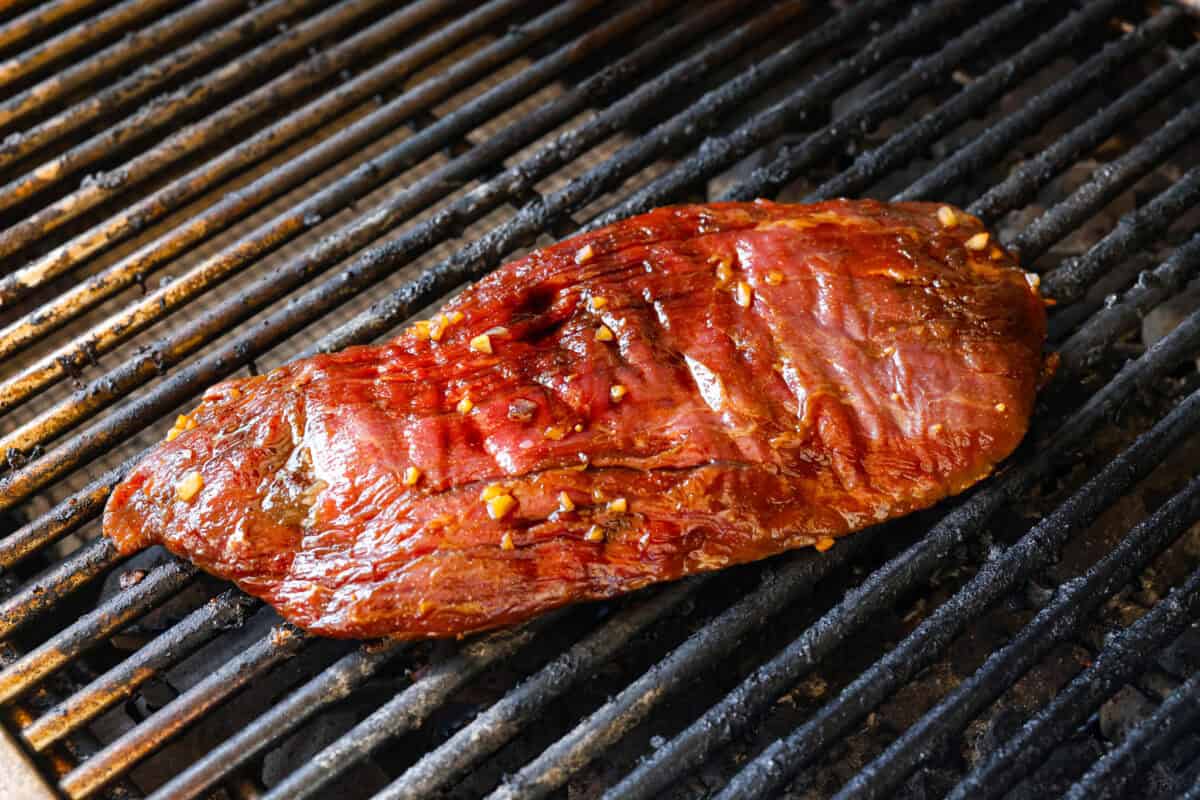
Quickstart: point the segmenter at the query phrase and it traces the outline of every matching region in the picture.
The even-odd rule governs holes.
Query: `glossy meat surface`
[[[273,604],[286,618],[316,633],[346,637],[451,635],[512,623],[569,602],[613,596],[649,584],[816,544],[930,505],[981,480],[1024,436],[1042,365],[1045,313],[1035,287],[973,217],[941,205],[835,201],[811,206],[758,202],[664,208],[540,250],[495,272],[451,301],[430,324],[418,324],[390,342],[294,362],[263,376],[222,382],[116,490],[106,510],[104,529],[126,553],[157,542]]]

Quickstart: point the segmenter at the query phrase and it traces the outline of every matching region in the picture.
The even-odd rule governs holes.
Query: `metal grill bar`
[[[235,0],[209,0],[209,2],[193,3],[143,28],[138,29],[85,60],[60,71],[0,103],[0,125],[9,125],[31,112],[46,106],[69,92],[120,68],[137,58],[150,52],[168,38],[184,35],[232,12],[240,6]]]
[[[1158,196],[1149,204],[1122,217],[1115,228],[1087,254],[1067,259],[1043,278],[1047,293],[1057,293],[1071,303],[1049,318],[1048,341],[1057,342],[1070,334],[1081,321],[1099,309],[1100,302],[1086,295],[1087,283],[1097,279],[1122,260],[1164,235],[1175,219],[1189,210],[1198,200],[1197,169],[1193,170]],[[1161,214],[1161,219],[1139,211],[1151,211]],[[1139,285],[1149,278],[1139,276]]]
[[[929,145],[961,123],[985,111],[991,103],[1017,82],[1042,66],[1108,14],[1113,6],[1102,3],[1088,3],[1036,39],[1012,57],[1002,61],[970,83],[933,112],[918,119],[877,147],[860,154],[848,169],[829,179],[806,197],[804,202],[812,202],[861,193],[882,176],[920,156]],[[1175,79],[1174,87],[1187,72],[1168,71],[1167,75]],[[1195,47],[1197,66],[1200,66],[1200,45]]]
[[[1193,168],[1151,202],[1122,217],[1115,228],[1083,256],[1069,258],[1043,276],[1042,284],[1045,292],[1059,301],[1078,304],[1090,285],[1117,262],[1166,232],[1172,222],[1192,207],[1200,198],[1200,165]],[[1060,326],[1052,331],[1052,335],[1059,336],[1064,332]]]
[[[866,537],[857,537],[830,557],[815,557],[810,553],[794,554],[784,565],[765,572],[759,587],[699,630],[603,706],[584,720],[491,794],[490,799],[543,797],[563,784],[568,777],[644,719],[661,699],[731,652],[739,642],[764,620],[778,613],[804,596],[825,576],[866,549],[878,535],[873,531]]]
[[[54,0],[42,6],[34,8],[0,27],[0,49],[8,49],[32,37],[40,35],[60,20],[100,4],[102,0]]]
[[[1170,454],[1178,442],[1200,423],[1200,391],[1190,396],[1152,428],[998,558],[986,562],[969,582],[928,616],[919,626],[795,731],[769,746],[734,778],[719,796],[720,800],[762,797],[780,789],[787,781],[939,655],[968,624],[1018,584],[1049,563],[1071,535],[1092,522]]]
[[[141,581],[126,591],[118,593],[17,661],[0,671],[0,703],[7,703],[19,696],[87,650],[99,644],[130,621],[148,611],[178,592],[197,575],[198,569],[186,562],[177,560],[154,569]]]
[[[651,798],[687,770],[693,768],[755,720],[761,709],[866,623],[874,615],[892,606],[898,597],[932,573],[953,547],[975,533],[1001,506],[1051,472],[1055,464],[1063,462],[1143,381],[1163,374],[1200,345],[1200,313],[1196,314],[1142,357],[1129,363],[1119,374],[1077,411],[1036,454],[986,485],[937,523],[924,537],[905,552],[871,573],[859,586],[848,591],[844,599],[770,661],[763,665],[674,739],[657,749],[607,796]]]
[[[1134,677],[1152,655],[1178,636],[1200,610],[1200,570],[1197,570],[1179,587],[1128,628],[1109,640],[1093,662],[1010,739],[958,784],[948,796],[948,800],[990,799],[1000,797],[1020,778],[1032,773],[1054,746],[1065,738],[1109,696]]]
[[[13,504],[81,460],[77,447],[89,448],[90,453],[107,446],[124,431],[139,430],[148,418],[175,406],[300,327],[390,272],[399,260],[424,251],[540,179],[596,141],[641,117],[646,104],[660,101],[668,92],[689,84],[714,55],[720,55],[723,48],[709,48],[702,55],[664,73],[571,134],[564,135],[526,161],[479,188],[448,209],[393,242],[367,251],[334,277],[315,286],[248,333],[179,374],[130,407],[108,417],[99,427],[94,426],[54,450],[55,465],[45,458],[0,480],[0,508]],[[863,3],[765,62],[746,80],[727,84],[711,102],[699,104],[675,119],[680,124],[666,132],[674,135],[642,139],[653,144],[652,154],[687,137],[698,112],[718,112],[753,95],[796,59],[801,59],[854,30],[877,6]],[[320,248],[295,261],[294,269],[286,266],[242,295],[216,308],[205,321],[239,310],[243,300],[252,302],[294,273],[299,280],[309,276],[308,266]],[[162,345],[138,364],[172,363],[172,350]],[[640,166],[622,163],[630,172]],[[405,202],[410,195],[402,193],[397,202]],[[427,274],[432,279],[438,272],[431,269]]]
[[[427,754],[372,800],[421,800],[435,795],[452,784],[475,764],[514,737],[548,705],[581,679],[593,674],[633,637],[652,624],[663,619],[687,600],[695,595],[705,582],[701,580],[688,580],[664,589],[654,596],[623,611],[510,692],[436,749]]]
[[[313,715],[343,699],[406,649],[407,643],[384,642],[367,643],[347,655],[286,697],[239,732],[229,738],[154,792],[151,800],[179,800],[196,797],[251,759],[262,753],[271,744],[292,732]]]
[[[44,514],[0,540],[0,570],[7,570],[48,544],[79,530],[94,518],[98,517],[109,494],[122,477],[132,469],[140,455],[131,458],[115,469],[109,471]]]
[[[790,126],[803,119],[812,108],[830,100],[858,80],[885,64],[945,22],[966,10],[966,6],[953,0],[937,0],[916,10],[904,21],[886,33],[874,38],[852,57],[840,62],[808,82],[796,92],[765,110],[726,136],[708,138],[698,147],[696,152],[631,195],[621,203],[590,222],[589,227],[594,228],[609,224],[621,218],[650,210],[665,197],[675,197],[697,183],[704,176],[716,173],[786,132]]]
[[[905,776],[1013,685],[1057,643],[1068,639],[1084,624],[1097,606],[1134,578],[1154,558],[1200,518],[1200,480],[1193,480],[1188,486],[1130,532],[1114,549],[1077,580],[1062,584],[1052,601],[1005,646],[990,656],[984,665],[915,723],[881,755],[864,767],[838,794],[837,799],[886,797]]]
[[[563,616],[563,611],[550,613],[516,629],[497,632],[465,646],[459,653],[435,666],[418,682],[409,687],[358,724],[347,734],[328,746],[264,795],[262,800],[303,800],[314,796],[348,765],[355,763],[388,738],[416,728],[456,690],[484,669],[502,659],[510,657],[556,620]]]
[[[643,2],[462,108],[449,124],[439,123],[402,142],[262,225],[236,242],[29,367],[0,387],[0,411],[11,407],[113,348],[250,263],[308,229],[314,221],[336,212],[494,114],[541,87],[568,66],[614,40],[673,0]],[[560,6],[468,58],[439,79],[407,92],[279,169],[294,183],[333,163],[480,74],[511,57],[595,5],[597,0],[585,0]],[[140,358],[36,418],[0,442],[0,453],[29,451],[114,400],[231,326],[229,319],[214,324],[211,315],[205,317],[206,330],[189,332],[182,352],[160,345],[156,358]],[[152,243],[56,302],[59,309],[83,302],[89,305],[126,287],[151,268],[184,249],[187,244],[243,213],[246,200],[282,189],[274,171],[166,237],[166,243]],[[325,268],[382,233],[397,217],[377,214],[366,216],[368,224],[348,225],[306,257],[303,277],[310,277],[317,265]],[[474,152],[421,180],[422,200],[439,197],[473,175],[486,162]],[[501,158],[546,128],[525,126],[526,135],[520,139],[504,138],[505,150],[487,149]],[[36,324],[16,323],[17,335],[67,320],[44,317],[41,309],[29,317]],[[245,295],[221,307],[237,308],[238,320],[248,317],[266,301],[247,303]],[[278,299],[291,284],[275,273],[267,280],[268,300]],[[490,19],[511,1],[503,0],[481,8],[469,29]],[[537,120],[544,126],[565,118],[571,107],[557,103],[554,121]],[[379,71],[369,83],[372,91],[389,76]],[[405,211],[415,211],[420,202],[410,202]],[[713,15],[705,14],[700,21],[708,23]]]
[[[227,135],[228,131],[261,115],[381,47],[410,28],[411,16],[402,8],[341,43],[303,61],[257,89],[196,122],[180,128],[154,146],[95,180],[82,182],[78,189],[51,203],[0,232],[0,257],[11,255],[88,210],[115,197],[151,175]],[[293,27],[244,56],[174,92],[164,102],[150,104],[122,122],[55,157],[0,188],[0,210],[8,209],[112,152],[126,142],[175,119],[182,111],[200,106],[263,69],[297,53],[325,36],[338,30],[382,4],[381,0],[347,0]]]
[[[287,624],[281,624],[265,637],[147,718],[142,724],[115,740],[63,777],[58,785],[61,791],[73,800],[90,796],[120,775],[155,749],[171,739],[191,723],[244,686],[252,679],[294,655],[311,640],[307,634]]]
[[[1085,153],[1097,147],[1122,125],[1135,118],[1154,103],[1165,97],[1200,68],[1200,42],[1190,47],[1177,58],[1170,60],[1145,80],[1077,127],[1016,167],[1010,175],[972,203],[969,211],[987,221],[996,220],[1003,214],[1028,201],[1036,191]]]
[[[1167,124],[1119,158],[1100,167],[1097,175],[1076,190],[1068,202],[1061,203],[1040,217],[1013,239],[1010,246],[1015,249],[1022,261],[1028,265],[1041,256],[1054,244],[1077,228],[1184,144],[1195,140],[1200,128],[1200,102],[1177,113]]]
[[[906,71],[857,103],[842,116],[807,137],[798,145],[783,147],[771,163],[757,169],[744,181],[728,191],[720,200],[745,201],[776,193],[803,169],[830,155],[857,131],[870,130],[919,97],[936,88],[941,80],[947,80],[953,68],[964,59],[978,52],[980,46],[1002,35],[1044,5],[1043,0],[1008,3],[1000,9],[945,44],[935,53],[915,60]],[[1038,51],[1048,57],[1051,51],[1046,47]]]
[[[1072,364],[1077,371],[1095,364],[1108,347],[1122,334],[1140,325],[1143,314],[1184,288],[1200,269],[1200,232],[1172,253],[1169,259],[1142,279],[1117,302],[1105,305],[1084,328],[1072,335],[1058,350],[1063,363]]]
[[[88,19],[33,48],[0,63],[0,88],[36,72],[46,66],[108,37],[147,17],[151,17],[181,3],[181,0],[125,0],[119,4],[92,18]]]
[[[69,556],[56,564],[0,603],[0,639],[5,639],[18,629],[57,605],[61,599],[97,577],[122,560],[111,540],[101,537],[85,544]]]
[[[524,4],[525,0],[493,0],[360,74],[143,199],[0,280],[0,305],[8,304],[85,261],[90,256],[171,211],[236,171],[253,163],[381,91],[469,37],[489,27]],[[532,30],[510,35],[472,55],[451,70],[392,101],[335,136],[308,150],[209,207],[196,219],[175,228],[77,287],[4,329],[0,338],[0,356],[11,353],[52,330],[147,274],[184,249],[294,186],[403,122],[408,109],[426,107],[468,81],[499,65],[510,51],[535,41],[543,27],[535,25]],[[572,2],[551,18],[566,21],[587,8]],[[407,8],[433,13],[436,7]]]
[[[159,672],[209,641],[223,630],[242,625],[251,611],[258,607],[259,602],[235,589],[230,589],[206,603],[170,629],[154,639],[115,667],[48,711],[22,730],[21,735],[35,751],[43,751],[115,704],[131,696],[136,689]]]
[[[69,106],[5,141],[0,149],[0,166],[6,166],[79,128],[100,116],[148,94],[177,76],[234,47],[251,43],[313,4],[316,0],[273,0],[247,12],[214,31],[178,48],[173,52]],[[23,95],[17,95],[2,106],[4,124],[10,124],[25,114]],[[90,58],[66,71],[60,76],[72,80],[66,73],[75,72],[96,79],[103,77]],[[28,91],[39,97],[44,90],[35,86]],[[57,75],[46,80],[54,81],[61,77]]]
[[[1021,139],[1029,135],[1059,113],[1088,88],[1136,54],[1161,41],[1184,12],[1176,6],[1169,6],[1126,36],[1112,42],[1051,86],[1027,102],[1018,114],[1014,114],[995,125],[969,145],[944,159],[931,171],[896,195],[895,200],[920,200],[944,194],[955,183],[1002,157]]]
[[[1066,794],[1066,800],[1084,800],[1088,798],[1118,798],[1126,796],[1125,791],[1132,779],[1160,759],[1200,722],[1200,673],[1199,671],[1172,692],[1154,712],[1129,733],[1121,743],[1096,763]]]

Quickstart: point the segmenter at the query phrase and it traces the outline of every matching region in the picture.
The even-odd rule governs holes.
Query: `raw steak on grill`
[[[126,553],[157,542],[273,604],[286,618],[316,633],[346,637],[451,635],[512,623],[565,603],[614,596],[643,586],[811,545],[824,550],[839,536],[935,503],[983,479],[1024,435],[1042,368],[1045,313],[1035,285],[972,216],[939,204],[835,201],[813,205],[731,203],[663,208],[540,250],[498,270],[389,343],[296,361],[262,376],[227,381],[213,388],[113,493],[104,528]]]

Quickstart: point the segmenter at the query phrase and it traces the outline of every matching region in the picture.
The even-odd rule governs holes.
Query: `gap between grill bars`
[[[1200,352],[1200,311],[1119,370],[1115,358],[1148,312],[1182,294],[1200,267],[1200,172],[1171,160],[1195,142],[1200,98],[1188,89],[1200,63],[1194,25],[1177,5],[1142,16],[1139,4],[1112,0],[1060,7],[1044,0],[984,4],[937,0],[915,8],[882,0],[826,10],[809,3],[704,4],[491,1],[463,14],[454,4],[424,0],[397,8],[375,3],[110,3],[58,0],[0,21],[0,53],[30,53],[0,66],[0,131],[29,126],[0,150],[7,209],[31,209],[1,229],[0,352],[22,365],[0,375],[0,438],[9,469],[0,478],[0,508],[26,511],[42,492],[59,501],[0,540],[6,595],[0,610],[0,699],[23,720],[11,728],[43,764],[58,763],[57,788],[67,797],[136,793],[136,772],[249,691],[309,662],[255,718],[173,772],[153,797],[192,797],[237,779],[288,737],[382,680],[399,688],[270,788],[267,797],[317,797],[400,735],[414,742],[468,687],[518,661],[524,676],[416,756],[377,796],[425,797],[481,775],[473,792],[532,798],[554,793],[646,728],[687,684],[740,657],[767,619],[784,626],[655,749],[604,785],[608,797],[688,796],[688,783],[769,715],[772,704],[953,561],[977,571],[800,720],[726,771],[723,797],[777,792],[923,674],[961,635],[1048,566],[1106,511],[1167,470],[1200,413],[1193,363]],[[810,198],[885,191],[904,199],[957,193],[1041,274],[1062,356],[1028,445],[1000,475],[915,529],[863,531],[822,556],[801,552],[765,565],[732,597],[714,575],[643,593],[597,622],[576,609],[449,648],[411,679],[396,672],[425,658],[421,646],[376,644],[333,648],[278,623],[170,701],[106,742],[87,743],[88,728],[263,613],[258,603],[170,558],[103,598],[97,586],[124,561],[105,539],[64,547],[72,534],[92,535],[106,495],[145,444],[144,431],[216,380],[271,354],[326,351],[375,339],[545,234],[593,226],[668,202],[704,196],[727,169],[726,198],[797,192]],[[1135,522],[958,687],[945,693],[838,789],[841,797],[890,796],[1056,647],[1077,643],[1092,613],[1181,540],[1200,514],[1196,480],[1169,487],[1163,505]],[[1121,686],[1129,683],[1196,618],[1200,589],[1196,572],[1097,651],[1094,663],[1053,697],[1026,729],[963,774],[952,795],[998,794],[1045,759]],[[1070,797],[1091,796],[1165,762],[1173,738],[1196,730],[1194,679],[1180,681],[1123,744],[1069,780]],[[960,552],[1062,469],[1082,470],[1099,439],[1112,459],[1067,484],[1044,517],[978,565]],[[622,682],[543,742],[537,722],[556,715],[606,662],[625,659]],[[178,616],[129,654],[89,667],[114,637],[167,610]],[[1115,140],[1118,151],[1075,188],[1053,195],[1071,166]],[[312,181],[406,124],[413,132],[321,184]],[[1112,222],[1083,251],[1062,257],[1063,243],[1099,217]],[[1140,402],[1145,422],[1119,436],[1112,419]],[[142,298],[134,291],[149,273],[188,266]],[[98,459],[110,459],[90,483],[60,491]],[[781,618],[806,599],[817,605],[789,628]],[[295,334],[331,318],[333,325],[292,346]],[[129,109],[108,128],[88,128],[117,108]],[[1014,93],[1025,100],[1001,116],[993,109]],[[1064,114],[1075,102],[1096,106],[1085,118]],[[179,50],[163,53],[155,37],[178,37]],[[215,249],[189,262],[189,250],[211,241]],[[92,167],[100,177],[69,187]]]

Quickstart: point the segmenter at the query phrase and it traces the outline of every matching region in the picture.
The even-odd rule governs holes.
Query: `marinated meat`
[[[1042,367],[1045,313],[1033,279],[965,212],[936,204],[835,201],[812,205],[733,203],[663,208],[540,250],[498,270],[392,341],[291,363],[265,375],[220,383],[114,491],[106,511],[104,530],[127,553],[157,542],[274,605],[284,617],[311,631],[335,637],[421,637],[459,634],[516,622],[549,609],[811,545],[824,551],[841,535],[928,506],[981,480],[1019,443],[1026,429]]]

